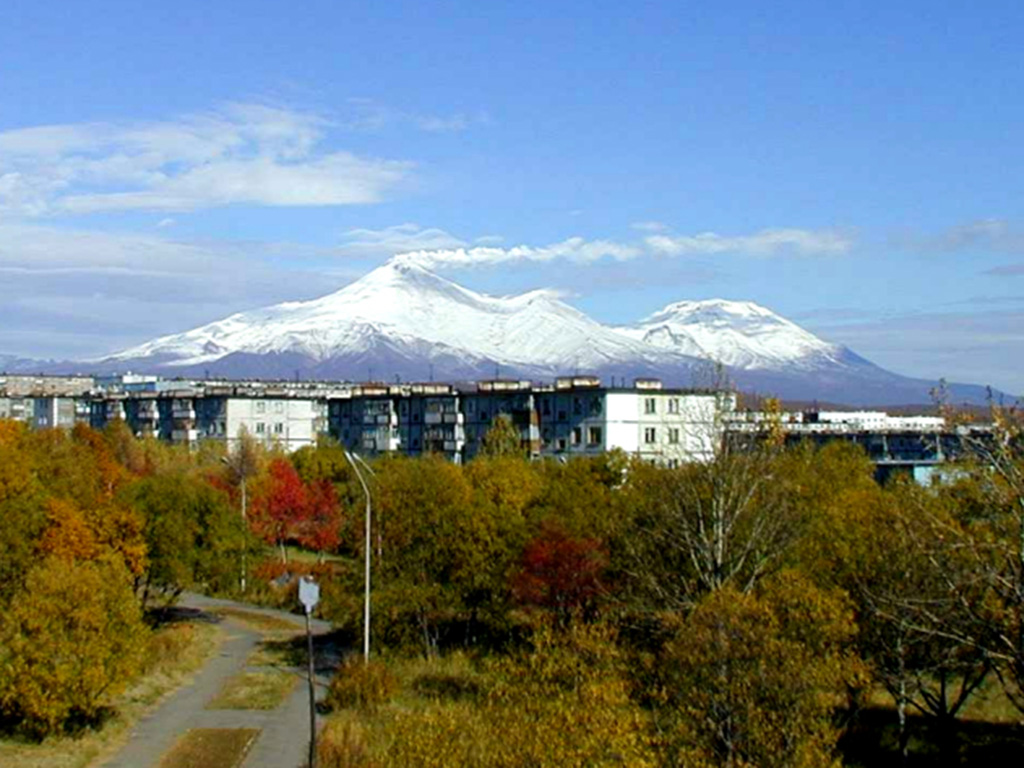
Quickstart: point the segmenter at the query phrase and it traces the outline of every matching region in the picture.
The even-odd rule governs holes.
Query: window
[[[652,427],[647,427],[644,431],[644,441],[648,444],[652,444],[656,442],[656,429]]]
[[[602,410],[602,403],[600,398],[595,397],[591,399],[590,404],[590,413],[593,415],[599,415]]]
[[[602,429],[599,427],[589,427],[588,432],[588,445],[600,445],[602,442]]]
[[[274,428],[274,434],[283,434],[284,430],[284,423],[275,423]]]
[[[672,444],[679,444],[679,428],[670,428],[668,431],[668,442]]]
[[[574,415],[582,415],[582,405],[579,397],[574,397],[573,400],[573,411]]]
[[[551,416],[551,411],[550,402],[547,398],[542,401],[542,414],[546,416]]]
[[[274,406],[275,413],[284,413],[284,401],[275,401]]]
[[[679,414],[679,398],[671,398],[668,402],[668,412],[671,414]]]
[[[582,440],[582,429],[579,427],[575,427],[572,432],[572,445],[579,445]]]
[[[557,449],[560,451],[564,451],[566,448],[566,442],[565,438],[557,438]]]
[[[256,404],[256,412],[260,414],[265,413],[266,409],[266,403],[262,401],[258,401]]]
[[[656,414],[656,398],[646,398],[644,404],[644,414]]]
[[[266,426],[264,422],[257,422],[255,426],[255,430],[257,434],[264,434],[266,430],[265,431],[265,426]]]

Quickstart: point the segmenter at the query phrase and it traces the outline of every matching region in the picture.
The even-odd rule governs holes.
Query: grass
[[[284,632],[295,633],[301,629],[298,622],[302,620],[297,616],[294,622],[274,616],[263,614],[256,611],[224,607],[213,609],[212,613],[223,617],[236,619],[261,632]]]
[[[250,667],[266,667],[285,668],[304,667],[307,663],[307,648],[304,635],[297,634],[290,637],[264,639],[249,656],[246,663]]]
[[[74,736],[54,737],[38,743],[0,737],[0,765],[4,768],[81,768],[112,754],[126,743],[133,725],[164,697],[184,684],[213,654],[223,638],[223,631],[208,622],[170,624],[158,628],[150,638],[146,670],[125,693],[112,703],[112,714],[99,729],[87,730]]]
[[[257,729],[193,729],[185,733],[160,762],[159,768],[238,768],[261,731]]]
[[[840,743],[845,765],[851,768],[886,768],[906,765],[915,768],[973,765],[982,763],[1015,764],[1024,752],[1024,716],[1014,708],[994,675],[989,677],[964,708],[954,723],[942,726],[912,709],[908,711],[909,755],[905,765],[898,753],[898,727],[897,714],[890,697],[881,689],[872,692],[864,709],[860,711]]]
[[[277,708],[292,691],[298,679],[295,675],[280,670],[243,672],[228,680],[219,694],[207,704],[206,709],[215,709],[272,710]]]
[[[346,559],[338,554],[326,553],[321,554],[314,551],[305,549],[295,546],[285,546],[288,562],[314,563],[325,562],[341,562]]]

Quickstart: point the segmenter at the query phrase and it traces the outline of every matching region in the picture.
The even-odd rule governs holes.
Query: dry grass
[[[215,626],[205,623],[184,623],[170,625],[157,630],[151,639],[145,673],[113,704],[114,714],[97,730],[87,730],[73,737],[55,737],[39,743],[0,738],[0,765],[4,768],[84,768],[114,753],[127,741],[132,726],[160,700],[186,682],[212,655],[223,638],[223,632]]]
[[[275,670],[271,671],[244,672],[228,680],[219,694],[207,704],[206,709],[224,709],[267,710],[276,709],[293,690],[299,677],[287,672]]]
[[[278,633],[295,633],[301,630],[300,622],[303,620],[297,616],[295,622],[277,617],[264,614],[254,611],[225,607],[213,609],[211,613],[228,618],[232,618],[240,621],[254,629],[261,632]]]
[[[161,761],[159,768],[237,768],[241,764],[255,740],[260,733],[260,729],[194,729],[185,733]]]

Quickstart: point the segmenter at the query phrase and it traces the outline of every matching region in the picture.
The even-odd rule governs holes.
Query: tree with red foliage
[[[513,594],[521,604],[541,607],[553,610],[561,623],[566,623],[574,615],[592,615],[596,608],[596,602],[602,590],[601,578],[608,563],[608,556],[599,540],[569,537],[562,528],[552,525],[543,525],[538,536],[528,543],[524,549],[520,569],[513,580]]]
[[[308,507],[306,516],[299,531],[298,541],[304,547],[318,552],[322,563],[324,552],[336,550],[340,543],[340,527],[341,521],[339,501],[333,483],[326,479],[311,481],[307,486]]]
[[[279,548],[283,562],[287,562],[285,544],[289,539],[297,539],[309,515],[310,499],[305,485],[288,459],[278,457],[270,462],[265,486],[257,496],[251,520],[253,531],[265,541]]]

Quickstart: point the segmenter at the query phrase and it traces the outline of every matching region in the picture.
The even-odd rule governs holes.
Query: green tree
[[[144,534],[148,552],[148,564],[143,581],[143,602],[157,589],[173,601],[183,590],[203,584],[215,589],[229,589],[237,583],[239,556],[247,541],[238,514],[233,508],[227,495],[196,475],[174,473],[143,478],[126,491],[124,500],[140,512],[145,522]]]

